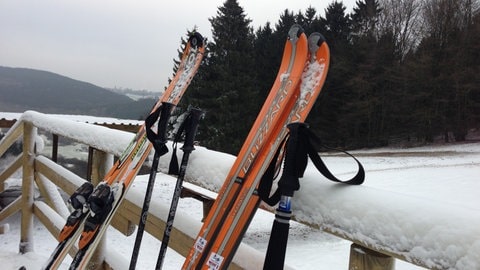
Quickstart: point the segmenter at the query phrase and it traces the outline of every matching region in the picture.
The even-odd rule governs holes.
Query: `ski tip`
[[[317,32],[315,32],[311,34],[308,39],[308,47],[311,54],[315,54],[317,51],[322,45],[326,40],[323,35]]]
[[[293,42],[296,42],[301,35],[303,32],[304,34],[304,30],[299,24],[295,24],[293,25],[292,25],[288,33],[288,39]]]
[[[197,32],[193,32],[195,33],[192,33],[188,41],[189,42],[191,47],[196,48],[203,47],[204,40],[203,36],[199,33]]]

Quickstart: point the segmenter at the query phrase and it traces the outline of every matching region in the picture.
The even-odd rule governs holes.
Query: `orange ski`
[[[60,233],[59,238],[59,244],[45,265],[42,269],[57,269],[76,239],[80,234],[78,257],[74,258],[75,265],[70,269],[84,268],[101,236],[107,228],[112,217],[139,170],[149,154],[152,146],[147,140],[145,123],[139,130],[135,137],[124,152],[104,178],[104,179],[93,191],[93,187],[87,183],[78,189],[72,196],[70,200],[76,204],[75,210],[69,217],[66,224]],[[187,43],[182,56],[181,63],[175,76],[162,96],[154,106],[151,112],[155,111],[164,104],[173,104],[172,108],[178,103],[199,67],[204,54],[205,48],[203,39],[200,34],[194,33],[189,39]],[[111,207],[99,226],[95,226],[90,230],[87,225],[92,225],[87,219],[92,216],[88,209],[82,209],[87,199],[93,195],[98,195],[108,191],[112,193]],[[85,229],[80,236],[81,228]],[[94,207],[90,202],[90,207]]]
[[[301,83],[296,86],[294,93],[290,101],[286,103],[288,107],[284,110],[279,120],[272,129],[267,141],[260,150],[255,161],[244,178],[242,184],[238,187],[240,190],[237,195],[233,198],[234,202],[229,209],[223,209],[226,213],[226,218],[216,225],[219,227],[214,229],[216,233],[215,236],[209,239],[210,243],[208,253],[203,256],[203,260],[195,265],[195,269],[226,269],[230,263],[240,243],[242,238],[256,211],[260,202],[260,199],[256,191],[261,178],[287,134],[286,124],[294,122],[302,122],[305,120],[321,90],[327,75],[330,60],[329,49],[323,37],[319,33],[314,33],[308,38],[309,60],[302,74]]]
[[[231,208],[234,201],[242,187],[244,182],[250,174],[252,168],[258,161],[266,158],[266,154],[262,149],[269,148],[273,142],[271,140],[278,132],[278,123],[284,123],[285,111],[289,112],[295,103],[298,95],[295,90],[300,81],[301,76],[308,56],[307,39],[300,26],[294,24],[289,31],[287,40],[285,46],[282,61],[277,76],[265,103],[262,108],[225,181],[198,235],[195,243],[186,259],[183,269],[194,269],[203,262],[213,240]]]
[[[143,163],[146,159],[153,145],[148,142],[146,132],[147,134],[145,123],[137,135],[135,140],[131,144],[125,153],[119,160],[107,175],[104,182],[101,183],[96,187],[89,200],[90,206],[90,213],[85,222],[84,229],[79,241],[79,250],[74,258],[70,267],[72,269],[84,269],[93,253],[97,244],[106,230],[113,216]],[[179,68],[175,76],[162,96],[152,109],[152,113],[162,106],[167,106],[170,111],[177,105],[194,76],[203,58],[205,47],[201,35],[195,32],[190,38],[184,51]],[[94,214],[95,202],[92,198],[98,198],[107,200],[107,205],[98,204],[102,214],[105,212],[106,216],[102,217]],[[105,191],[101,190],[105,187]]]

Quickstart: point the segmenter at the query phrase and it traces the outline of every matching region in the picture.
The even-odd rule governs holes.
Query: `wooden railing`
[[[125,134],[123,141],[117,149],[102,149],[101,145],[105,145],[102,138],[93,138],[80,135],[72,134],[65,130],[73,127],[85,132],[86,124],[69,121],[68,126],[56,126],[56,122],[45,121],[50,116],[28,111],[26,117],[12,126],[0,143],[0,158],[4,155],[13,144],[22,139],[23,152],[10,163],[0,174],[0,187],[2,192],[6,180],[10,178],[17,170],[22,169],[22,182],[21,195],[0,212],[0,222],[16,213],[21,211],[21,223],[19,252],[24,253],[34,251],[33,245],[35,237],[33,227],[33,216],[37,217],[52,235],[57,237],[69,214],[67,207],[59,191],[59,188],[68,194],[72,194],[77,188],[87,180],[77,175],[43,155],[37,154],[35,142],[37,138],[38,128],[59,136],[63,136],[93,148],[89,171],[91,180],[94,184],[100,181],[113,164],[113,157],[121,155],[119,149],[126,147],[133,134]],[[128,237],[132,234],[139,220],[143,201],[135,200],[142,197],[130,190],[113,219],[110,225]],[[186,256],[194,241],[196,233],[189,228],[174,227],[171,233],[170,247],[182,255]],[[150,211],[145,230],[158,239],[162,239],[165,226],[165,222],[158,212]],[[101,243],[92,260],[92,265],[100,265],[99,269],[111,269],[112,259],[120,257],[111,255],[112,250],[106,251]],[[104,127],[96,126],[91,128],[95,129],[97,134],[108,134],[113,131]],[[34,200],[34,185],[37,185],[42,200]],[[151,209],[155,208],[166,209],[166,206],[153,202]],[[234,261],[230,269],[243,269]],[[194,194],[190,194],[187,188],[183,196],[197,196]],[[73,247],[70,252],[71,256],[76,253],[77,248]],[[197,221],[199,229],[201,222]],[[261,259],[260,252],[257,259]]]
[[[0,190],[5,182],[13,173],[22,168],[22,192],[20,196],[0,212],[0,222],[15,213],[21,211],[20,253],[33,251],[34,234],[32,229],[34,215],[40,220],[53,236],[57,236],[62,228],[69,213],[58,189],[62,190],[68,194],[72,194],[79,186],[87,180],[78,176],[50,159],[37,153],[35,141],[38,129],[85,144],[93,149],[90,165],[90,176],[93,183],[99,182],[112,165],[115,156],[119,156],[133,136],[130,132],[119,136],[119,131],[114,131],[110,129],[71,121],[67,121],[58,126],[57,121],[51,122],[47,121],[50,116],[33,112],[27,112],[23,118],[14,125],[0,142],[0,158],[6,153],[10,146],[20,139],[23,143],[23,153],[11,162],[0,174]],[[335,235],[353,242],[351,248],[349,269],[365,270],[369,269],[388,270],[394,269],[395,259],[408,260],[403,255],[363,245],[361,241],[353,238],[349,238],[328,229],[326,231]],[[135,194],[135,190],[130,190],[113,219],[110,225],[127,236],[131,235],[139,219],[143,202],[137,199],[143,197]],[[177,223],[171,234],[170,246],[180,254],[185,256],[193,244],[198,229],[201,225],[201,221],[190,221],[188,227],[182,227],[182,222]],[[164,216],[157,211],[150,211],[145,230],[158,239],[162,238],[165,225]],[[101,263],[103,269],[111,269],[114,264],[110,258],[119,258],[100,246],[93,260],[96,264]],[[253,260],[263,261],[263,254],[241,244],[240,249],[248,249],[248,258],[235,258],[229,269],[243,269],[242,261]],[[204,211],[207,212],[214,199],[193,189],[185,189],[183,195],[195,198],[204,203]],[[97,131],[91,134],[103,134],[98,137],[83,136],[67,131],[74,129],[85,132],[92,128]],[[34,183],[37,186],[44,200],[34,200]],[[113,133],[119,142],[105,148]],[[152,209],[161,208],[167,211],[167,206],[152,202]],[[420,260],[414,263],[426,267]],[[73,247],[71,255],[77,251]]]

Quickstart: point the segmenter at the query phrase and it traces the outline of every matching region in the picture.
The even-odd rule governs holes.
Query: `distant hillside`
[[[46,113],[81,114],[101,116],[107,116],[138,119],[147,113],[155,101],[153,98],[149,106],[144,105],[150,100],[136,101],[126,96],[89,83],[76,80],[57,74],[50,72],[38,70],[22,68],[0,67],[0,111],[13,112],[22,112],[26,110],[35,110]]]
[[[106,116],[117,117],[117,118],[126,119],[143,120],[147,117],[158,98],[152,99],[154,98],[143,98],[145,99],[140,99],[123,104],[109,105],[104,108],[104,112]]]

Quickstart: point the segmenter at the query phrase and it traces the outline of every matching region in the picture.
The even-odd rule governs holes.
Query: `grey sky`
[[[185,0],[162,1],[156,0],[104,0],[100,1],[92,0],[73,1],[55,0],[0,0],[0,66],[23,67],[47,70],[104,87],[122,87],[155,91],[163,89],[172,73],[173,59],[177,57],[177,50],[180,45],[180,38],[185,36],[188,29],[198,26],[198,31],[207,37],[211,37],[211,26],[208,19],[215,16],[219,7],[225,0],[205,0],[201,1]],[[305,10],[310,5],[323,15],[325,7],[334,0],[309,1],[303,0],[238,0],[255,29],[269,21],[273,24],[277,22],[281,13],[287,8],[293,11]],[[342,0],[350,12],[356,0]]]

